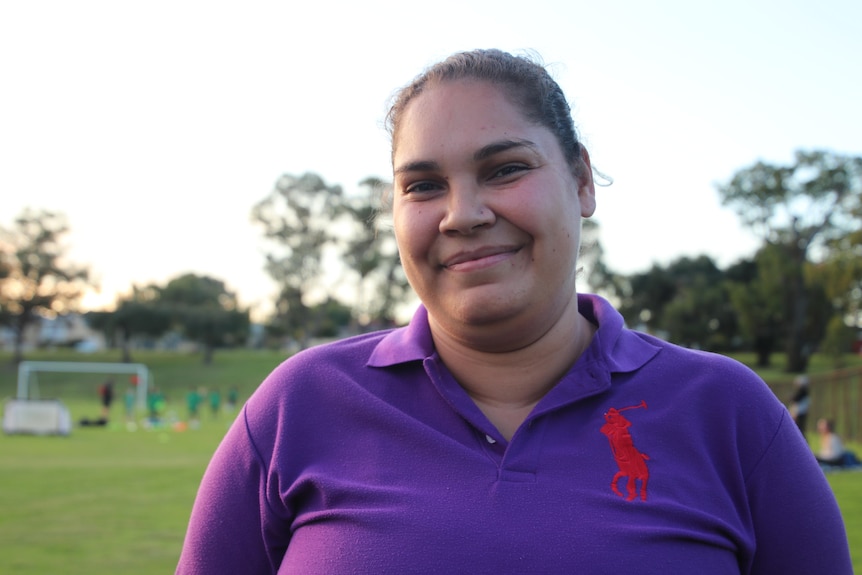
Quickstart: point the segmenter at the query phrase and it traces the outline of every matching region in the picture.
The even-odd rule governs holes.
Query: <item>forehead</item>
[[[421,151],[428,152],[458,143],[465,145],[483,145],[487,140],[502,137],[512,138],[527,133],[546,132],[548,137],[553,135],[547,129],[529,120],[504,87],[487,81],[466,79],[437,83],[426,88],[405,107],[397,130],[393,136],[393,160],[398,156]]]

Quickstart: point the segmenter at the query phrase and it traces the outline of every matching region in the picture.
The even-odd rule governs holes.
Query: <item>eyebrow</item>
[[[419,161],[408,162],[393,170],[394,175],[398,175],[404,173],[412,172],[435,171],[439,169],[439,163],[432,161]]]
[[[522,139],[516,140],[502,140],[488,144],[475,152],[473,156],[474,161],[480,161],[488,158],[492,156],[514,148],[523,147],[527,147],[536,152],[537,145],[533,141]]]
[[[500,153],[516,148],[525,147],[535,151],[537,150],[537,146],[534,142],[524,139],[513,140],[507,139],[494,142],[484,146],[478,150],[473,154],[473,162],[479,162]],[[419,161],[408,162],[398,167],[393,171],[395,175],[411,172],[437,171],[440,167],[437,162],[428,160],[417,160]]]

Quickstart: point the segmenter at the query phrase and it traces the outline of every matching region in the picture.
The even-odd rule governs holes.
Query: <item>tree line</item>
[[[862,158],[821,151],[799,151],[789,166],[760,161],[735,173],[729,181],[716,185],[721,199],[762,242],[757,252],[721,270],[709,256],[682,257],[666,265],[653,264],[647,271],[626,275],[616,273],[604,264],[600,226],[592,220],[584,221],[582,286],[615,301],[630,327],[645,329],[682,345],[715,351],[755,351],[760,365],[769,365],[772,353],[784,351],[787,372],[803,373],[813,352],[832,354],[837,363],[858,337],[862,315]],[[359,193],[345,194],[341,186],[327,184],[318,174],[281,175],[270,193],[252,207],[250,217],[268,247],[262,265],[278,288],[265,327],[265,341],[278,346],[289,340],[304,348],[316,337],[342,335],[395,324],[399,307],[413,299],[401,267],[385,204],[390,185],[375,177],[360,182]],[[130,362],[132,341],[174,333],[199,344],[208,363],[217,348],[245,345],[250,327],[249,313],[220,279],[186,273],[161,285],[132,286],[131,292],[118,297],[114,311],[87,313],[89,325],[104,332]],[[73,312],[90,282],[89,270],[66,260],[63,239],[70,229],[62,214],[24,210],[10,230],[0,228],[0,324],[10,327],[15,335],[14,361],[20,361],[24,330],[41,315]]]

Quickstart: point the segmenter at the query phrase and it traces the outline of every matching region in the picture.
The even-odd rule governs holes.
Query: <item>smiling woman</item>
[[[399,93],[389,115],[394,183],[392,217],[404,270],[422,303],[408,326],[359,336],[306,350],[280,364],[250,398],[214,456],[203,479],[192,513],[177,573],[396,573],[697,573],[701,574],[852,573],[846,537],[836,501],[808,446],[781,403],[753,372],[726,357],[688,350],[628,329],[607,300],[575,290],[581,222],[597,209],[590,157],[578,138],[564,94],[540,64],[493,49],[456,54],[429,69]]]
[[[590,217],[595,207],[595,193],[586,152],[580,147],[574,158],[566,158],[553,132],[527,119],[504,91],[487,82],[464,81],[429,89],[414,99],[406,109],[395,134],[393,219],[404,268],[410,283],[428,309],[438,346],[441,338],[452,338],[492,352],[505,352],[525,348],[538,341],[552,323],[571,313],[573,324],[578,322],[575,288],[581,217]],[[487,330],[488,323],[496,323],[499,329]]]

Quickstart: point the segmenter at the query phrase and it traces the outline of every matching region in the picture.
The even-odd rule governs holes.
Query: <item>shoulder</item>
[[[627,327],[621,315],[604,299],[591,294],[580,294],[579,299],[579,310],[589,319],[598,325],[596,351],[603,359],[612,373],[642,373],[671,383],[686,384],[711,382],[727,386],[735,385],[761,387],[763,383],[760,377],[750,368],[738,361],[725,355],[686,348],[645,333]]]
[[[725,410],[729,416],[748,418],[768,419],[771,426],[776,426],[787,410],[761,377],[752,369],[738,360],[722,354],[691,349],[670,343],[649,335],[637,332],[629,332],[634,336],[651,344],[659,349],[651,361],[644,365],[640,375],[665,387],[679,401],[694,406],[707,404],[715,411]]]
[[[619,341],[628,341],[627,348],[643,345],[656,350],[650,359],[635,370],[615,374],[614,381],[616,389],[628,389],[638,394],[637,399],[644,398],[653,407],[670,416],[693,435],[700,435],[705,443],[718,440],[720,444],[736,446],[735,457],[742,458],[744,467],[751,469],[762,454],[771,444],[780,430],[788,421],[788,411],[765,381],[752,369],[738,360],[725,355],[682,347],[648,334],[623,328]]]
[[[346,379],[360,382],[368,371],[368,361],[375,349],[391,330],[385,330],[351,337],[319,345],[303,350],[288,358],[274,368],[261,384],[254,394],[266,400],[271,400],[289,393],[301,392],[304,388],[310,387],[318,390],[325,389],[331,385],[336,385]]]
[[[405,394],[409,388],[409,382],[398,386],[400,371],[371,365],[369,361],[374,352],[389,335],[397,330],[384,330],[356,336],[320,345],[301,351],[285,360],[273,369],[248,399],[243,412],[247,431],[264,452],[276,435],[307,433],[311,427],[317,428],[324,422],[345,422],[363,404],[373,403],[373,398],[388,394]]]
[[[712,380],[721,380],[729,382],[740,382],[747,385],[751,382],[762,382],[762,378],[751,368],[743,363],[729,356],[719,353],[688,348],[662,340],[652,335],[629,330],[632,335],[662,350],[656,355],[654,369],[666,369],[670,366],[675,366],[678,370],[686,372],[678,374],[684,378],[694,373]]]

